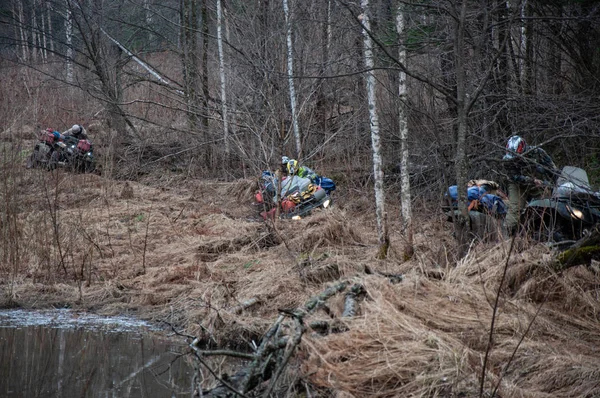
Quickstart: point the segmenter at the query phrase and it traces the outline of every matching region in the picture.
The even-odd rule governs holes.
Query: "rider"
[[[80,140],[84,139],[88,139],[88,137],[86,131],[83,126],[82,126],[78,124],[74,124],[71,128],[62,133],[63,135],[68,136],[72,136]]]
[[[295,162],[293,168],[295,172],[299,177],[304,178],[308,178],[313,182],[318,176],[313,170],[305,166],[299,166],[298,168],[298,163],[295,159],[291,159],[286,156],[282,156],[282,171],[289,174],[289,166],[290,162]]]
[[[516,231],[521,211],[525,206],[528,200],[536,196],[540,195],[544,188],[554,184],[559,173],[551,157],[541,148],[527,145],[525,139],[518,135],[513,135],[508,140],[506,147],[506,153],[503,159],[504,167],[509,180],[508,185],[509,206],[507,215],[505,219],[504,224],[508,232],[512,234]]]
[[[297,191],[301,194],[310,189],[311,183],[310,178],[301,176],[299,172],[300,168],[297,160],[292,159],[288,159],[286,163],[286,172],[285,170],[286,177],[282,181],[281,193],[283,197],[293,193]]]

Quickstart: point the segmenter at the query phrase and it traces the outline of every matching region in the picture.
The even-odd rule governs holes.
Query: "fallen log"
[[[586,236],[582,238],[566,250],[558,254],[556,258],[557,261],[554,267],[556,271],[561,271],[577,265],[590,265],[593,260],[600,261],[600,226],[597,226]]]
[[[279,349],[278,344],[272,343],[271,338],[276,335],[285,317],[281,315],[276,322],[269,329],[255,353],[251,355],[252,360],[247,367],[241,369],[233,376],[224,378],[217,375],[206,363],[203,359],[204,353],[197,349],[192,348],[196,359],[221,383],[216,387],[202,393],[201,397],[246,397],[245,393],[251,390],[259,384],[263,379],[267,380],[271,377],[275,363],[272,359],[271,354]],[[284,344],[287,346],[287,339]]]
[[[345,297],[344,310],[341,317],[352,317],[356,316],[358,304],[357,300],[359,295],[364,295],[365,291],[363,286],[357,284],[351,288],[350,292],[346,293]]]
[[[201,392],[201,397],[246,397],[252,390],[252,396],[257,396],[257,392],[253,390],[260,385],[264,388],[263,397],[269,397],[274,391],[281,376],[300,343],[303,335],[306,331],[305,318],[319,309],[327,310],[326,301],[332,297],[346,290],[349,286],[349,282],[341,281],[330,286],[322,292],[306,301],[303,306],[299,308],[279,309],[280,315],[273,325],[268,329],[254,353],[240,353],[224,350],[203,351],[197,346],[192,346],[192,350],[197,360],[204,367],[208,367],[203,358],[207,356],[221,355],[233,357],[248,361],[246,365],[232,376],[222,377],[209,368],[209,372],[220,382],[218,386]],[[358,311],[358,299],[366,294],[364,287],[359,284],[354,284],[345,295],[345,303],[342,317],[351,317],[356,315]],[[308,325],[324,332],[342,332],[348,329],[340,320],[334,318],[331,322],[323,321],[309,321]],[[286,319],[292,320],[294,326],[283,326]]]
[[[238,314],[242,313],[244,310],[252,306],[261,302],[260,298],[254,297],[252,298],[240,303],[239,305],[233,307],[229,310],[231,313]]]

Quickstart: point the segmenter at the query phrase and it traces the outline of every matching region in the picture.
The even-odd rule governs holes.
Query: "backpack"
[[[317,176],[314,180],[315,184],[320,186],[324,189],[326,193],[330,193],[336,189],[336,186],[333,180],[329,178],[321,176]]]
[[[85,139],[82,139],[78,141],[77,147],[80,151],[84,152],[88,152],[89,151],[91,147],[91,143],[89,140]]]
[[[495,182],[484,180],[472,180],[468,182],[467,195],[467,199],[469,202],[468,210],[481,211],[496,216],[504,216],[507,212],[507,206],[502,198],[494,193],[490,192],[497,192],[498,186]],[[448,189],[445,196],[450,198],[453,207],[458,205],[458,189],[456,185],[452,185]]]
[[[39,140],[48,144],[51,145],[53,144],[56,138],[52,131],[46,130],[44,130],[40,132],[40,135]]]

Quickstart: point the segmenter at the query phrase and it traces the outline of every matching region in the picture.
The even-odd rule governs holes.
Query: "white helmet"
[[[74,124],[71,129],[72,132],[75,133],[80,133],[82,131],[82,127],[80,125],[76,124]]]
[[[522,137],[517,135],[512,135],[509,139],[506,146],[506,153],[503,159],[511,159],[516,156],[515,154],[521,155],[527,150],[527,146],[526,141]]]

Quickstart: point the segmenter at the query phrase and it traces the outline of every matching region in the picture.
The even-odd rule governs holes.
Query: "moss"
[[[410,261],[413,257],[414,255],[414,248],[412,245],[408,244],[406,244],[403,249],[402,258],[404,262]]]
[[[384,243],[379,246],[378,252],[376,258],[380,260],[386,259],[390,244],[388,239]]]
[[[563,269],[566,267],[583,264],[587,264],[593,259],[600,259],[600,246],[596,245],[591,245],[593,246],[588,246],[577,248],[568,249],[561,253],[557,256],[558,264],[558,269]]]

